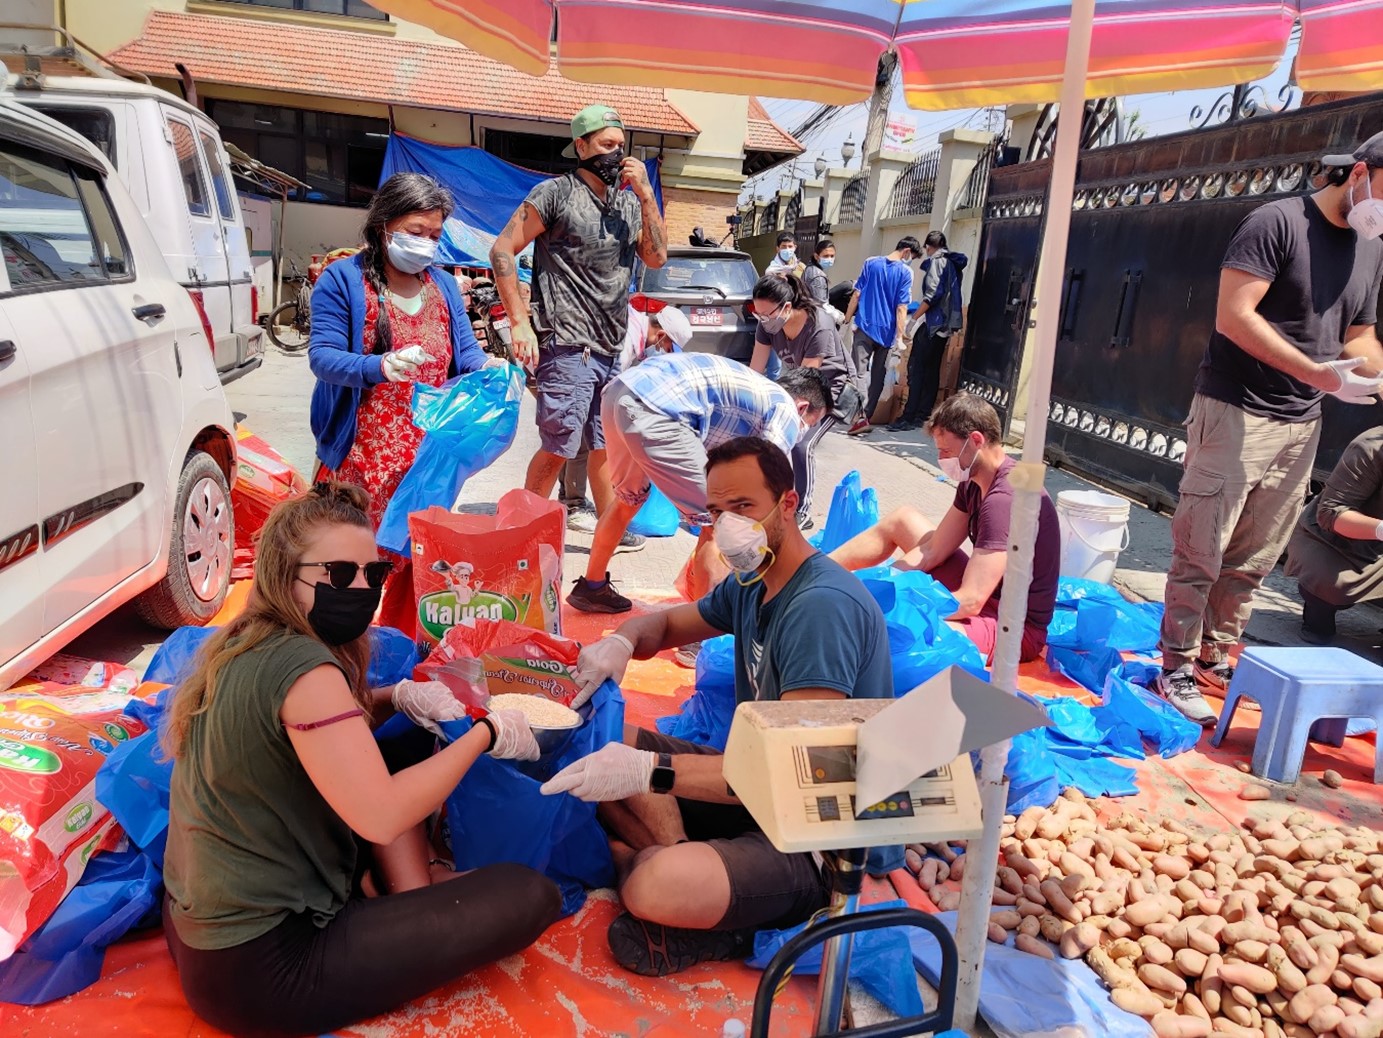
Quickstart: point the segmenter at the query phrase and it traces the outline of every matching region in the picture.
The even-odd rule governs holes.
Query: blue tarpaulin
[[[534,186],[548,177],[507,163],[480,148],[436,145],[395,133],[389,136],[380,182],[399,172],[416,172],[430,175],[449,189],[457,206],[446,223],[437,261],[444,265],[489,267],[489,252],[498,234]],[[657,158],[646,162],[660,210],[663,204]],[[532,275],[521,263],[520,276],[527,281]],[[523,255],[531,256],[531,247]]]

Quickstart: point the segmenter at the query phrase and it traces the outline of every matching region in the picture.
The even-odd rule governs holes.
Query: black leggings
[[[198,950],[181,943],[165,907],[165,933],[189,1005],[201,1018],[233,1035],[270,1038],[324,1034],[392,1009],[428,993],[481,966],[520,951],[534,942],[559,916],[561,904],[559,889],[544,876],[521,865],[490,865],[445,883],[392,895],[350,900],[326,926],[318,928],[306,914],[290,916],[265,936],[222,950]]]

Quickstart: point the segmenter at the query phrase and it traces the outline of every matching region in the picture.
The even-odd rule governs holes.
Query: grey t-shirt
[[[769,334],[760,323],[756,335],[756,341],[769,344],[776,355],[786,364],[800,367],[807,359],[819,359],[821,369],[831,384],[833,395],[837,397],[848,382],[855,382],[856,370],[852,354],[844,349],[834,318],[824,308],[815,308],[796,338],[789,338],[785,329]]]
[[[1242,271],[1271,283],[1257,310],[1282,337],[1314,360],[1323,362],[1339,358],[1350,326],[1374,325],[1383,269],[1383,240],[1365,241],[1351,229],[1338,227],[1327,219],[1312,199],[1302,196],[1262,205],[1243,218],[1226,251],[1221,267]],[[1322,393],[1248,354],[1226,336],[1213,332],[1196,380],[1196,392],[1235,406],[1252,415],[1294,422],[1311,421],[1320,415]]]
[[[612,356],[619,355],[627,329],[628,289],[642,227],[642,210],[634,192],[612,188],[603,201],[574,172],[542,182],[532,189],[526,200],[542,221],[546,230],[536,238],[531,321],[542,345],[589,347],[595,352]]]
[[[765,603],[762,581],[743,587],[732,576],[723,581],[697,604],[702,617],[710,625],[735,636],[736,701],[778,700],[783,693],[808,689],[834,690],[853,698],[893,698],[894,692],[886,622],[879,607],[860,580],[827,556],[819,553],[808,558],[778,594]]]

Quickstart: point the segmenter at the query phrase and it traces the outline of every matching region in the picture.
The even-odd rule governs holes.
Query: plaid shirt
[[[650,356],[639,365],[619,375],[617,380],[636,395],[646,406],[694,429],[708,450],[739,436],[764,437],[788,454],[805,429],[793,398],[776,384],[742,363],[702,352]]]

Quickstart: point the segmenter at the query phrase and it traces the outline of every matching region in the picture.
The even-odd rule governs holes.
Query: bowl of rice
[[[585,719],[574,710],[545,696],[519,693],[502,693],[490,697],[487,707],[490,711],[505,710],[517,710],[523,713],[528,721],[541,751],[547,753],[558,745],[566,735],[582,725]]]

